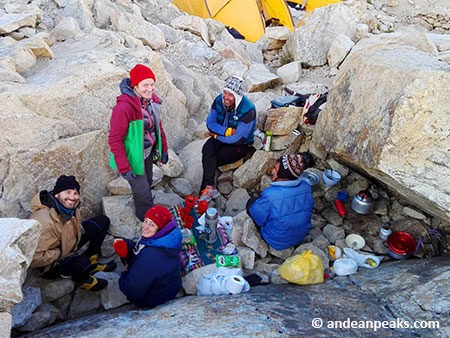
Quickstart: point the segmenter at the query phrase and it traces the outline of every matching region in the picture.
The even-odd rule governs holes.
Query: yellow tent
[[[316,8],[324,6],[341,2],[343,0],[288,0],[288,2],[293,3],[299,4],[303,6],[303,5],[305,1],[305,5],[304,7],[306,11],[311,11],[315,9]]]
[[[173,0],[173,4],[177,6],[180,10],[187,12],[189,14],[206,18],[210,17],[225,24],[228,28],[233,28],[243,35],[247,41],[255,42],[264,34],[266,26],[278,25],[287,26],[292,32],[293,28],[293,21],[288,7],[285,0]]]

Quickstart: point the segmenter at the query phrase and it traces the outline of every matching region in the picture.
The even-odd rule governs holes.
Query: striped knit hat
[[[237,76],[232,76],[226,83],[224,88],[223,90],[229,92],[233,94],[235,98],[235,107],[238,107],[242,99],[244,90],[244,80],[241,78]]]
[[[277,175],[279,178],[292,179],[297,179],[302,173],[306,169],[303,160],[302,155],[298,154],[290,154],[288,155],[283,155],[280,159],[280,168]]]

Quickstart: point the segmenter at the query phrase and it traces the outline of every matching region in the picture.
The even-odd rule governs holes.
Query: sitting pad
[[[182,266],[182,274],[183,276],[192,271],[200,267],[211,264],[215,264],[215,258],[217,254],[221,254],[224,247],[230,242],[226,231],[219,223],[217,227],[217,240],[213,244],[209,244],[204,241],[196,227],[200,226],[198,220],[201,215],[198,213],[197,205],[191,209],[190,214],[194,219],[194,222],[191,230],[195,239],[196,244],[190,244],[182,242],[182,249],[180,254],[180,258]],[[181,208],[186,206],[184,202],[183,203],[169,208],[172,218],[176,220],[179,228],[181,229],[185,228],[184,222],[181,218]]]

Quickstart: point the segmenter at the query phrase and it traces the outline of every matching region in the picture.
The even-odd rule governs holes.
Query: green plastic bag
[[[310,250],[308,251],[303,251],[301,254],[293,256],[287,259],[278,269],[281,277],[295,284],[303,285],[323,283],[324,279],[324,270],[322,260]]]

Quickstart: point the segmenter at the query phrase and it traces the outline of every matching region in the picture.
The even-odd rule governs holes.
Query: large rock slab
[[[39,239],[41,228],[39,222],[32,220],[22,220],[10,218],[0,219],[0,231],[2,235],[0,238],[0,296],[0,310],[4,311],[23,301],[23,296],[21,288],[26,276],[26,270],[31,262]]]
[[[288,107],[283,107],[276,109],[272,109],[268,111],[266,120],[264,128],[265,131],[272,131],[273,135],[288,135],[291,131],[297,127],[301,119],[303,108],[290,106]]]
[[[141,224],[135,215],[135,207],[132,195],[118,195],[116,196],[106,196],[102,198],[103,208],[105,212],[105,215],[109,217],[111,221],[109,231],[113,236],[131,239],[140,235],[141,229]]]
[[[195,192],[199,191],[202,179],[203,170],[202,167],[202,148],[207,139],[198,140],[191,143],[186,146],[182,150],[179,154],[179,158],[182,162],[185,169],[182,175],[182,177],[189,180]]]
[[[25,73],[18,74],[16,65],[6,67],[0,73],[14,81],[23,79],[26,84],[2,81],[0,93],[2,124],[2,132],[0,138],[0,181],[3,187],[3,192],[0,198],[0,216],[28,217],[31,198],[39,189],[52,187],[56,178],[61,174],[73,174],[82,180],[83,206],[88,212],[100,212],[100,197],[106,194],[105,186],[112,178],[112,172],[109,167],[109,148],[107,140],[111,110],[119,93],[119,83],[136,63],[144,63],[152,68],[156,76],[158,85],[157,92],[163,99],[162,118],[170,147],[175,150],[185,139],[184,127],[187,115],[184,94],[175,87],[158,54],[145,47],[135,48],[131,57],[122,37],[115,32],[96,29],[89,34],[83,34],[65,42],[58,42],[52,45],[53,60],[38,62]],[[35,62],[36,58],[29,48],[22,48],[27,54]],[[25,117],[28,123],[21,123]],[[26,69],[28,63],[21,64]],[[45,161],[45,168],[40,167]]]
[[[42,18],[42,13],[36,13],[20,13],[2,14],[0,17],[0,34],[10,33],[22,27],[28,27],[26,26],[34,27]]]
[[[31,316],[35,309],[40,306],[42,302],[41,293],[40,289],[36,287],[25,287],[23,290],[23,301],[15,306],[11,310],[11,314],[13,318],[12,327],[23,326]]]
[[[365,292],[371,292],[378,295],[387,308],[395,317],[404,319],[412,323],[416,321],[430,321],[439,322],[439,329],[432,330],[434,336],[448,337],[450,333],[450,255],[429,259],[413,259],[405,261],[399,261],[382,264],[379,268],[373,270],[365,269],[360,273],[349,276],[353,283]]]
[[[156,50],[164,48],[166,44],[164,33],[157,27],[151,23],[143,19],[141,15],[137,12],[132,14],[129,13],[121,12],[113,14],[110,18],[113,28],[119,32],[124,32],[133,36],[141,40],[144,44],[149,46],[153,49]]]
[[[450,219],[450,155],[448,151],[450,145],[449,130],[443,126],[450,126],[450,98],[446,93],[450,92],[450,66],[440,61],[431,54],[406,45],[379,45],[379,40],[375,38],[373,46],[364,40],[365,49],[359,49],[357,43],[342,65],[340,71],[335,80],[325,108],[320,114],[313,138],[335,157],[350,167],[360,167],[368,174],[383,182],[410,202],[429,213],[444,219]]]
[[[225,295],[182,297],[150,310],[137,310],[124,313],[105,313],[58,325],[38,333],[47,337],[60,337],[63,332],[65,336],[82,337],[88,332],[90,337],[97,338],[117,335],[118,329],[122,334],[125,329],[128,336],[134,337],[151,336],[225,336],[248,337],[260,336],[269,337],[320,336],[341,337],[340,329],[333,334],[333,321],[345,321],[349,319],[357,321],[396,321],[395,317],[381,305],[375,295],[361,293],[352,283],[347,282],[337,286],[325,285],[302,286],[286,285],[271,285],[254,287],[249,292],[233,296]],[[384,337],[409,337],[412,331],[397,328],[381,328],[375,333]],[[367,330],[347,328],[344,332],[354,337],[368,337]],[[430,334],[432,330],[420,330],[424,334]],[[342,311],[342,304],[346,304],[346,311]],[[139,330],[131,329],[139,326]],[[201,330],[198,329],[201,321]]]
[[[327,54],[335,38],[340,34],[346,35],[352,39],[356,37],[356,27],[364,10],[363,5],[356,2],[350,2],[348,3],[341,3],[317,8],[313,11],[308,13],[301,21],[298,26],[291,35],[283,49],[287,53],[291,54],[295,61],[312,66],[324,66],[327,62]]]
[[[257,184],[262,176],[270,171],[272,167],[275,163],[277,158],[277,154],[273,152],[268,152],[259,150],[254,153],[252,157],[248,160],[240,167],[234,171],[233,176],[233,184],[238,187],[243,188],[249,188]]]

